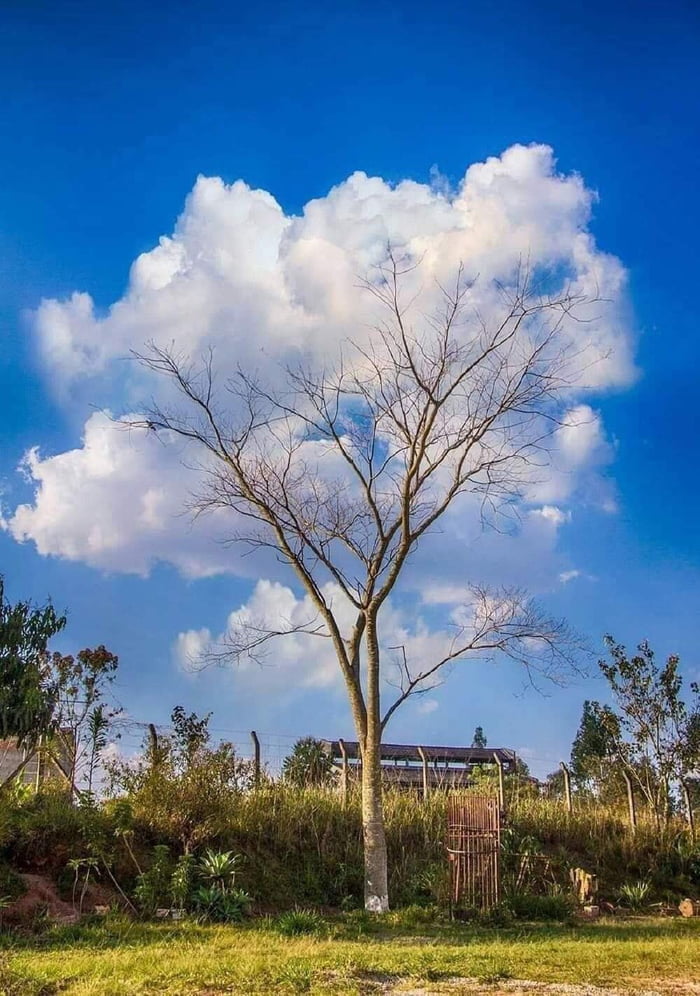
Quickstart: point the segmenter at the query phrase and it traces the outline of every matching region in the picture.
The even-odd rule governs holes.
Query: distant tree
[[[522,758],[518,757],[516,758],[515,773],[516,776],[522,779],[528,779],[532,777],[530,771],[529,766]]]
[[[485,748],[487,745],[487,740],[482,727],[478,725],[475,729],[472,742],[472,747],[479,748]]]
[[[580,724],[572,745],[571,754],[571,773],[578,788],[592,791],[596,795],[600,795],[604,781],[609,776],[611,764],[617,760],[617,745],[620,739],[620,720],[611,708],[596,701],[586,700],[584,704]]]
[[[283,778],[299,787],[327,785],[331,780],[333,765],[332,758],[321,741],[309,736],[297,740],[290,755],[284,759],[282,767]]]
[[[101,645],[94,649],[86,648],[74,656],[55,653],[48,659],[52,683],[56,690],[55,723],[55,738],[66,745],[72,755],[71,788],[75,789],[81,779],[86,790],[91,792],[100,756],[106,746],[108,731],[113,720],[122,711],[118,705],[109,705],[104,699],[116,677],[119,658]]]
[[[52,730],[58,690],[47,666],[47,649],[49,641],[65,627],[66,617],[57,613],[50,602],[43,606],[35,606],[31,602],[21,601],[13,605],[5,599],[4,580],[0,575],[0,738],[16,738],[19,743],[31,746],[44,734]]]
[[[544,788],[546,795],[552,798],[563,798],[565,789],[564,782],[564,772],[559,768],[548,774],[545,779]]]
[[[683,783],[698,765],[698,748],[700,744],[700,703],[698,686],[694,683],[690,686],[694,698],[690,708],[681,697],[683,682],[679,669],[679,657],[670,655],[662,666],[656,662],[654,652],[646,641],[639,644],[635,655],[629,656],[624,646],[609,636],[605,639],[611,659],[599,661],[600,670],[607,679],[620,712],[618,716],[610,710],[602,716],[613,752],[635,783],[658,821],[665,821],[670,813],[673,787]]]

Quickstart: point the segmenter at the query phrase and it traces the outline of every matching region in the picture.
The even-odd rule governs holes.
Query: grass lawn
[[[431,992],[449,991],[451,977],[467,977],[491,984],[508,978],[646,988],[676,983],[678,992],[684,983],[700,982],[700,923],[688,919],[647,919],[568,926],[529,925],[497,930],[465,926],[408,926],[391,917],[380,926],[351,923],[331,925],[325,936],[283,937],[261,924],[239,927],[204,927],[191,924],[155,925],[117,921],[93,926],[54,928],[35,938],[2,937],[0,956],[0,995],[8,996],[49,996],[54,992],[74,996],[119,996],[126,994],[189,994],[248,993],[366,994],[423,985]]]

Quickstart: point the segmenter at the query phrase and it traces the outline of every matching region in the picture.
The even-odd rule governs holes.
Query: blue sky
[[[552,146],[560,174],[578,172],[597,195],[589,227],[600,250],[618,257],[628,272],[629,337],[634,339],[638,377],[634,385],[609,385],[591,401],[604,426],[609,458],[600,473],[615,496],[616,512],[604,514],[589,501],[572,501],[570,518],[557,534],[557,549],[581,576],[565,584],[541,585],[537,596],[598,644],[606,631],[631,644],[648,637],[661,653],[680,652],[689,676],[699,676],[695,647],[700,586],[700,533],[696,508],[700,475],[695,427],[698,345],[693,293],[699,216],[697,182],[700,11],[692,2],[566,5],[445,3],[435,11],[414,3],[294,4],[111,4],[20,2],[2,5],[1,46],[0,322],[2,399],[0,467],[5,515],[32,499],[34,487],[14,470],[28,447],[38,446],[43,457],[78,449],[92,406],[123,404],[120,381],[78,377],[66,388],[29,315],[45,299],[66,300],[75,290],[91,294],[98,317],[126,293],[131,263],[171,231],[199,174],[270,191],[289,217],[360,169],[393,185],[407,178],[428,185],[433,167],[455,187],[469,167],[520,143]],[[176,702],[215,713],[215,727],[239,731],[256,727],[270,734],[350,735],[342,698],[330,687],[313,687],[289,701],[283,684],[260,685],[231,673],[183,674],[172,656],[177,633],[205,628],[220,633],[226,614],[248,600],[255,577],[185,578],[172,563],[158,563],[146,577],[85,563],[86,558],[39,554],[31,538],[21,543],[0,531],[0,564],[11,596],[51,597],[71,614],[64,649],[104,642],[122,658],[119,694],[135,719],[164,721]],[[483,725],[491,742],[528,749],[536,771],[549,770],[568,749],[584,698],[605,694],[597,681],[519,699],[517,674],[465,665],[436,696],[433,712],[409,708],[391,732],[398,739],[468,743],[475,724]]]

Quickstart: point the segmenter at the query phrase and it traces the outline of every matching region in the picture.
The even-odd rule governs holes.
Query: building
[[[74,754],[73,739],[71,732],[63,730],[49,745],[43,743],[31,749],[17,745],[16,739],[0,740],[0,786],[14,779],[37,790],[48,781],[57,781],[65,786],[71,786]]]
[[[516,773],[517,759],[515,751],[507,748],[434,746],[383,744],[381,748],[381,765],[385,784],[407,789],[450,788],[464,788],[469,786],[475,769],[490,765],[499,766],[504,774]],[[349,777],[359,777],[361,770],[361,754],[358,741],[324,740],[323,745],[332,758],[339,775],[346,769]]]

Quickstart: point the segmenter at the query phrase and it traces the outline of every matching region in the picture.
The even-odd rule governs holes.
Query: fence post
[[[632,783],[628,773],[623,767],[622,772],[626,784],[627,792],[629,815],[630,823],[633,833],[636,832],[637,823],[634,793]]]
[[[498,754],[494,752],[493,757],[495,763],[497,767],[498,775],[498,792],[499,806],[502,811],[504,808],[504,778],[502,761]]]
[[[255,789],[259,789],[261,764],[260,755],[260,743],[257,735],[255,731],[251,731],[251,737],[254,749],[254,785]]]
[[[692,839],[695,840],[695,836],[694,817],[690,795],[687,783],[685,779],[681,779],[681,784],[683,792],[687,820]]]
[[[341,792],[343,805],[345,806],[347,802],[349,783],[349,768],[347,752],[344,740],[340,737],[338,740],[338,744],[342,759]]]
[[[37,767],[35,783],[35,793],[38,794],[40,790],[42,781],[42,768],[44,737],[42,734],[38,740],[36,749]]]
[[[428,762],[425,752],[422,746],[418,746],[417,750],[422,763],[423,799],[426,800],[429,794],[429,785]]]
[[[568,766],[563,761],[559,763],[564,776],[565,800],[566,799],[567,810],[570,814],[572,811],[572,806],[571,785],[570,772]]]
[[[154,756],[154,758],[156,754],[158,749],[158,737],[155,725],[152,723],[148,723],[148,731],[151,750]]]

